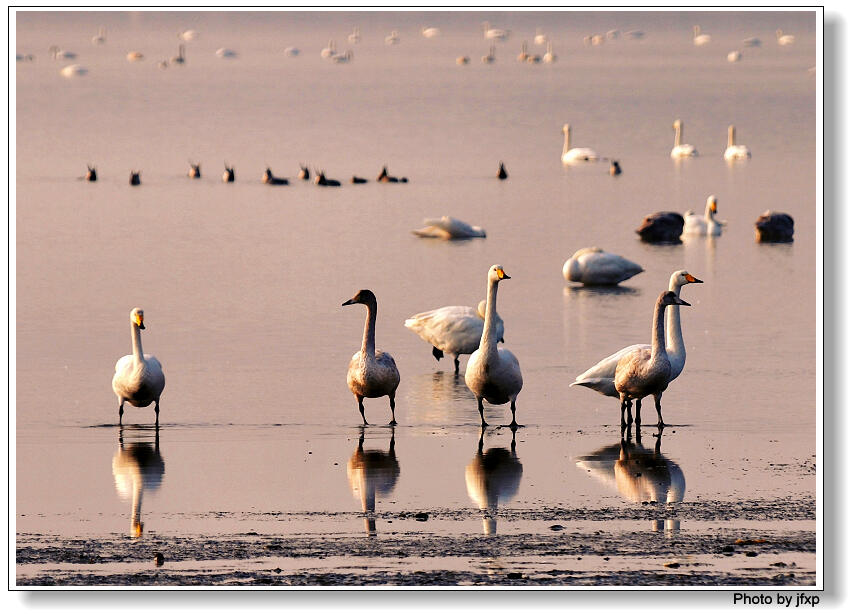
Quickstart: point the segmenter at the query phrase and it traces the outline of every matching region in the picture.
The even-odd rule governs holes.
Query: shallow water
[[[16,290],[15,453],[19,581],[45,583],[52,572],[32,574],[28,565],[56,565],[62,558],[29,559],[28,545],[84,539],[122,544],[124,559],[101,558],[94,576],[109,577],[151,545],[240,533],[344,539],[388,532],[387,513],[418,542],[493,532],[483,515],[495,517],[497,537],[552,535],[552,517],[590,509],[599,529],[615,536],[668,532],[667,521],[633,515],[649,501],[688,530],[715,541],[740,530],[764,539],[799,533],[799,546],[776,545],[799,559],[798,584],[818,582],[811,540],[816,492],[815,263],[815,25],[813,13],[149,13],[17,13],[16,50],[37,59],[16,64]],[[624,345],[650,341],[651,309],[673,270],[685,268],[705,282],[683,288],[682,324],[689,359],[663,398],[665,431],[655,458],[654,412],[648,399],[636,447],[646,476],[622,480],[617,401],[568,385],[577,374]],[[435,363],[430,346],[402,326],[408,315],[445,305],[475,305],[484,297],[487,268],[502,263],[512,278],[499,287],[498,309],[524,375],[513,451],[507,407],[488,407],[483,453],[495,448],[492,465],[479,456],[478,412],[462,376],[454,377],[450,357]],[[365,310],[340,304],[361,288],[371,288],[379,299],[378,346],[394,355],[401,374],[393,435],[386,399],[366,399],[366,429],[344,379],[349,358],[359,347]],[[167,380],[157,432],[152,408],[128,408],[120,430],[110,379],[115,361],[129,350],[127,311],[137,305],[147,310],[143,347],[162,361]],[[664,247],[639,242],[633,230],[653,210],[700,211],[712,192],[727,223],[723,236]],[[614,290],[568,287],[561,275],[562,263],[577,249],[593,245],[620,253],[646,270]],[[488,238],[461,243],[419,239],[408,233],[424,219],[447,214],[484,227]],[[755,244],[752,223],[766,209],[788,211],[797,221],[793,244]],[[561,125],[571,123],[574,142],[621,161],[624,174],[611,178],[603,162],[563,168]],[[533,53],[536,26],[552,37],[559,62],[534,66],[514,61],[525,36]],[[714,556],[706,573],[681,571],[663,584],[734,583],[727,556]],[[488,51],[479,26],[485,19],[514,31],[491,66],[478,61]],[[65,80],[47,50],[52,43],[76,52],[88,75]],[[355,25],[363,35],[349,64],[322,61],[318,52],[332,37],[342,51]],[[676,116],[701,156],[677,164],[669,158]],[[612,28],[645,30],[645,39],[584,46],[582,36]],[[731,167],[721,159],[730,122],[754,156]],[[295,179],[301,161],[344,182],[339,189],[321,189]],[[184,66],[158,70],[156,63],[177,53],[176,31],[196,29]],[[657,584],[647,573],[604,575],[576,560],[599,584]],[[395,582],[384,565],[377,573],[345,571],[331,581]],[[734,64],[724,57],[750,35],[764,40]],[[551,565],[550,549],[538,542],[525,548],[535,566]],[[363,565],[361,548],[342,542],[343,569]],[[373,182],[383,163],[410,182],[396,185]],[[282,188],[259,183],[265,165],[293,182]],[[708,46],[695,48],[690,41],[694,22],[714,37]],[[272,560],[270,565],[302,574],[309,562]],[[777,27],[797,35],[792,47],[774,44]],[[237,170],[234,185],[219,181],[224,159]],[[202,161],[202,180],[187,179],[188,160]],[[98,183],[79,181],[89,162],[99,169]],[[781,510],[765,519],[750,512],[766,502]],[[420,562],[409,561],[400,571],[415,584]],[[421,24],[441,27],[437,39],[419,37]],[[402,44],[386,47],[382,37],[398,28]],[[127,186],[129,170],[142,169],[142,186]],[[493,177],[501,159],[511,176],[503,183]],[[90,44],[100,25],[106,27],[106,45]],[[238,51],[234,60],[214,56],[220,46]],[[140,538],[129,538],[136,515],[143,525]],[[124,60],[130,49],[144,53],[141,63]],[[281,51],[292,44],[303,52],[292,60]],[[371,179],[365,186],[346,183],[353,174]],[[587,583],[554,573],[556,584]],[[454,64],[461,53],[474,59],[468,67]],[[363,511],[379,518],[372,532]],[[234,562],[235,575],[255,570]]]

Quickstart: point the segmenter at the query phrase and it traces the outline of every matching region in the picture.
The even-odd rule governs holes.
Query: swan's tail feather
[[[615,387],[613,378],[586,378],[584,379],[578,379],[571,383],[569,386],[579,385],[596,391],[607,396],[619,397]]]

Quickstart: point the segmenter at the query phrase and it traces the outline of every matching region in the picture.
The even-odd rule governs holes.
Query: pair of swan
[[[595,161],[599,159],[599,155],[592,148],[582,147],[571,148],[571,128],[569,124],[564,124],[562,129],[564,134],[564,141],[561,159],[564,164],[571,164],[584,161]]]
[[[141,341],[141,330],[145,330],[144,319],[144,311],[140,308],[133,308],[130,313],[130,319],[132,350],[132,354],[124,356],[118,360],[115,366],[115,373],[112,380],[112,387],[118,398],[119,404],[119,422],[121,426],[125,401],[136,407],[146,407],[155,402],[156,426],[159,419],[159,400],[165,385],[165,379],[161,364],[153,355],[143,353]]]
[[[759,216],[755,223],[755,234],[757,242],[793,242],[794,220],[789,214],[781,212],[775,212],[768,210]]]
[[[618,365],[624,358],[632,353],[639,355],[638,350],[647,350],[650,356],[658,331],[659,321],[655,320],[652,345],[641,344],[628,346],[605,358],[578,376],[570,386],[578,385],[589,388],[606,396],[621,398],[616,383]],[[669,366],[669,382],[678,377],[682,371],[686,360],[686,351],[683,339],[679,311],[676,306],[669,310],[665,325],[665,350]],[[668,291],[674,294],[675,298],[679,299],[681,290],[684,285],[703,282],[685,270],[674,271],[670,278]],[[637,402],[636,422],[640,422],[640,411],[641,403]],[[625,364],[625,372],[629,365]]]
[[[357,400],[364,425],[369,423],[365,420],[363,399],[388,396],[392,417],[389,425],[395,425],[395,393],[401,378],[393,357],[375,347],[375,334],[377,314],[377,299],[372,291],[363,289],[341,305],[363,304],[367,307],[367,312],[361,349],[353,355],[348,368],[346,380],[349,388]]]
[[[483,402],[499,405],[510,402],[512,417],[509,427],[515,430],[518,426],[516,419],[516,399],[523,385],[523,377],[517,358],[507,349],[497,347],[497,335],[498,317],[496,311],[496,304],[499,281],[510,278],[501,265],[493,265],[488,272],[485,320],[478,349],[471,356],[467,364],[465,375],[465,382],[476,398],[483,428],[487,426],[484,416]]]
[[[689,144],[682,143],[683,121],[677,118],[673,123],[673,128],[675,131],[675,138],[674,145],[671,151],[671,158],[676,159],[686,157],[697,156],[698,153],[695,147]]]
[[[643,271],[641,266],[616,254],[605,252],[599,247],[590,247],[578,250],[563,264],[563,275],[568,282],[580,282],[584,285],[615,285],[630,278]]]
[[[702,236],[720,236],[722,232],[722,226],[726,223],[714,219],[718,210],[717,205],[717,199],[715,195],[710,195],[707,199],[703,216],[695,214],[691,211],[687,211],[684,216],[684,220],[683,235]]]
[[[432,354],[438,361],[444,356],[444,352],[453,355],[455,374],[459,374],[459,356],[472,354],[478,349],[486,318],[486,301],[482,300],[475,309],[468,306],[447,306],[416,314],[405,320],[404,326],[432,345]],[[496,314],[495,327],[496,341],[504,342],[504,324],[501,318]]]
[[[455,218],[448,216],[443,216],[440,218],[426,219],[423,221],[424,227],[411,231],[415,236],[426,238],[437,238],[447,240],[452,240],[478,238],[486,238],[486,231],[481,226],[473,226]]]

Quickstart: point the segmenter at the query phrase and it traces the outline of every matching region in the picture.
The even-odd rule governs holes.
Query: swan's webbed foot
[[[362,398],[358,396],[357,398],[358,402],[358,408],[362,417],[364,426],[368,425],[368,423],[365,417],[364,412],[363,400]]]
[[[394,418],[387,424],[390,426],[396,426],[397,424],[396,420]]]
[[[489,425],[484,418],[484,411],[483,402],[481,398],[477,398],[478,405],[478,409],[480,414],[481,420],[481,428],[483,429]]]

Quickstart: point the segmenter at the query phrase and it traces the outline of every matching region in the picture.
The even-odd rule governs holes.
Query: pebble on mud
[[[162,566],[164,563],[164,555],[160,552],[156,552],[154,556],[154,561],[156,566]]]
[[[680,567],[680,563],[676,562],[670,562],[668,563],[664,563],[663,566],[665,567],[672,568],[676,568]]]
[[[758,553],[753,551],[748,551],[743,554],[748,557],[754,557],[758,556]]]
[[[428,514],[424,512],[419,512],[414,515],[414,519],[418,521],[424,522],[428,520]]]
[[[520,572],[510,572],[506,575],[508,579],[522,579],[524,575]]]
[[[563,525],[559,524],[555,524],[548,527],[553,531],[560,531],[564,529],[565,528]]]

